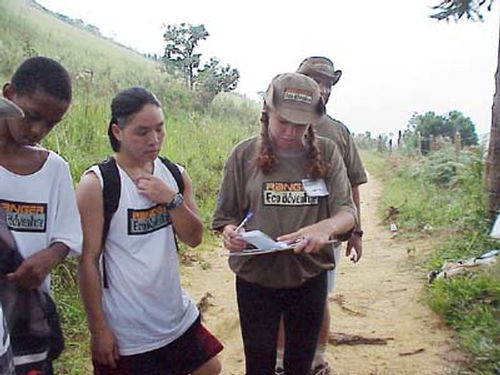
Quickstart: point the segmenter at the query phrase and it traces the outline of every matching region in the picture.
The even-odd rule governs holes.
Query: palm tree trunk
[[[489,144],[488,153],[485,169],[486,197],[486,207],[488,218],[492,221],[500,210],[500,33],[499,35],[499,45],[497,67],[495,78],[495,91],[492,109],[492,119]]]

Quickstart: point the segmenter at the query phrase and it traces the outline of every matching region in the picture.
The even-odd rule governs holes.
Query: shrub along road
[[[376,212],[381,192],[379,183],[371,177],[370,182],[361,187],[363,229],[365,233],[363,258],[355,265],[344,257],[340,263],[336,291],[329,297],[332,314],[332,342],[328,349],[327,357],[336,374],[345,375],[452,374],[464,357],[454,349],[450,332],[439,319],[421,300],[426,281],[425,271],[418,267],[419,262],[431,246],[430,239],[418,241],[392,238],[388,225],[382,223]],[[218,249],[210,253],[201,255],[202,260],[182,268],[183,283],[195,301],[202,301],[204,322],[226,346],[221,356],[223,366],[222,374],[233,375],[244,374],[244,359],[234,289],[234,277],[227,264],[227,257],[223,249]],[[345,343],[340,345],[332,344],[341,341]]]

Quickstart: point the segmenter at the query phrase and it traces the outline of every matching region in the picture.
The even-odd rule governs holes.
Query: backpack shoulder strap
[[[108,234],[111,220],[115,212],[117,211],[120,198],[121,188],[121,183],[118,168],[115,160],[113,157],[109,157],[98,164],[102,177],[103,183],[102,197],[103,199],[103,209],[104,219],[102,235],[101,246],[103,247]],[[108,286],[105,268],[104,255],[103,253],[102,265],[103,269],[103,285],[106,289]]]
[[[184,183],[181,172],[180,171],[177,165],[165,157],[160,156],[160,159],[162,162],[169,170],[173,176],[177,184],[179,192],[182,194],[184,193]]]
[[[103,199],[104,219],[104,223],[102,237],[103,244],[108,235],[110,223],[111,220],[118,207],[121,190],[121,183],[118,168],[115,160],[113,157],[109,157],[98,164],[103,180]]]

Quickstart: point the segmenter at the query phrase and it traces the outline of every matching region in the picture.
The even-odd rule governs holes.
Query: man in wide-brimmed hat
[[[358,211],[358,221],[356,227],[347,243],[346,256],[351,256],[354,263],[359,260],[362,254],[362,238],[363,232],[361,228],[359,185],[367,182],[367,177],[353,139],[348,129],[344,124],[326,114],[315,127],[316,134],[333,140],[339,148],[345,163],[348,177],[352,188],[353,200]],[[330,97],[332,87],[337,84],[342,75],[342,70],[335,70],[333,62],[328,58],[321,56],[313,56],[305,59],[300,65],[297,71],[314,79],[320,87],[321,93],[326,105]],[[313,375],[329,374],[329,366],[325,359],[325,352],[328,342],[328,337],[330,325],[330,314],[328,302],[326,303],[322,327],[319,338],[315,359],[313,363]],[[336,268],[328,273],[328,293],[333,292],[339,262],[341,258],[341,246],[335,248]],[[356,252],[351,254],[353,248]]]

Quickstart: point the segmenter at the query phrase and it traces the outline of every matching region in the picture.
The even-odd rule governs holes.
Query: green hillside
[[[46,142],[47,146],[53,148],[70,161],[75,182],[86,167],[110,153],[106,133],[109,114],[108,109],[111,98],[118,90],[134,85],[141,85],[153,91],[162,102],[167,120],[168,133],[164,151],[173,159],[188,166],[194,181],[202,181],[203,196],[197,195],[201,205],[205,205],[205,200],[213,201],[208,195],[214,192],[213,177],[218,181],[221,165],[229,149],[238,140],[248,135],[250,129],[257,130],[258,108],[256,103],[234,95],[221,95],[207,108],[200,108],[181,79],[170,76],[163,71],[161,65],[132,51],[60,20],[35,6],[31,0],[0,0],[0,78],[3,82],[8,79],[20,61],[31,55],[45,55],[59,60],[71,73],[75,90],[73,105],[65,120],[60,124]],[[204,212],[206,219],[209,212]]]
[[[250,134],[258,131],[259,104],[236,95],[227,94],[218,96],[210,106],[201,108],[181,79],[165,74],[160,64],[124,47],[63,21],[30,0],[0,0],[0,81],[5,82],[22,60],[29,56],[42,55],[57,59],[71,72],[74,88],[74,99],[69,113],[44,142],[45,146],[56,151],[69,161],[75,184],[87,167],[102,159],[111,152],[106,133],[109,120],[109,105],[112,97],[118,90],[135,85],[141,85],[153,91],[162,102],[166,120],[167,134],[162,154],[186,166],[194,183],[196,198],[207,228],[214,207],[217,189],[226,156],[233,145]],[[53,292],[61,311],[68,348],[56,364],[56,374],[89,374],[88,336],[84,313],[79,298],[75,274],[75,262],[73,258],[57,269],[53,284]],[[200,251],[208,249],[213,240],[208,231]]]
[[[0,24],[1,36],[0,57],[1,61],[0,70],[1,79],[9,76],[20,60],[30,55],[39,54],[53,57],[61,61],[72,73],[73,77],[77,77],[78,73],[88,70],[96,72],[94,78],[100,82],[99,86],[106,86],[112,90],[117,82],[125,86],[143,80],[149,83],[160,78],[156,64],[144,58],[140,55],[59,20],[49,13],[38,8],[35,3],[29,0],[0,0]]]

